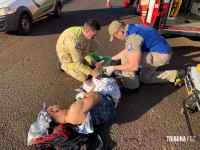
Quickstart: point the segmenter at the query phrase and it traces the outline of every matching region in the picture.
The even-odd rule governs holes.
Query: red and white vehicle
[[[139,3],[140,12],[141,14],[140,19],[140,23],[153,27],[157,30],[162,34],[173,34],[189,36],[196,36],[200,37],[200,0],[140,0]]]

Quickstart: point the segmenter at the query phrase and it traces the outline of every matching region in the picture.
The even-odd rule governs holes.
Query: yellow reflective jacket
[[[90,45],[90,41],[84,36],[82,31],[83,29],[83,28],[78,26],[76,27],[71,27],[65,30],[60,36],[57,42],[56,49],[58,56],[62,64],[68,68],[69,69],[74,69],[75,67],[85,74],[88,75],[90,74],[91,70],[91,68],[83,63],[83,60],[86,59],[90,65],[93,59],[90,55],[89,50]]]

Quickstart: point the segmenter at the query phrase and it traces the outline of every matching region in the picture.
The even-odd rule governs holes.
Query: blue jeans
[[[102,95],[102,99],[100,103],[95,106],[94,108],[90,110],[90,113],[93,125],[97,125],[108,122],[109,121],[113,120],[116,116],[115,102],[113,101],[111,97]]]

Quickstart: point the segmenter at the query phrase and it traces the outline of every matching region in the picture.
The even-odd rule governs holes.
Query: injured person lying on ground
[[[93,125],[99,125],[108,122],[112,120],[116,117],[116,107],[118,102],[121,95],[118,85],[115,79],[111,77],[107,77],[106,75],[100,74],[100,69],[102,69],[102,64],[100,64],[93,70],[96,71],[96,76],[91,79],[91,80],[84,82],[83,86],[84,92],[77,94],[76,99],[77,99],[69,108],[63,107],[65,106],[55,105],[51,106],[47,109],[54,122],[59,123],[66,124],[71,124],[71,127],[77,132],[85,134],[92,133],[93,131]]]

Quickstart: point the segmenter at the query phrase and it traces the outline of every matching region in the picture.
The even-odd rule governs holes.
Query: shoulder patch
[[[81,44],[77,42],[76,43],[75,48],[79,50],[81,49]]]
[[[127,45],[127,47],[128,51],[132,50],[132,43],[131,43]]]

